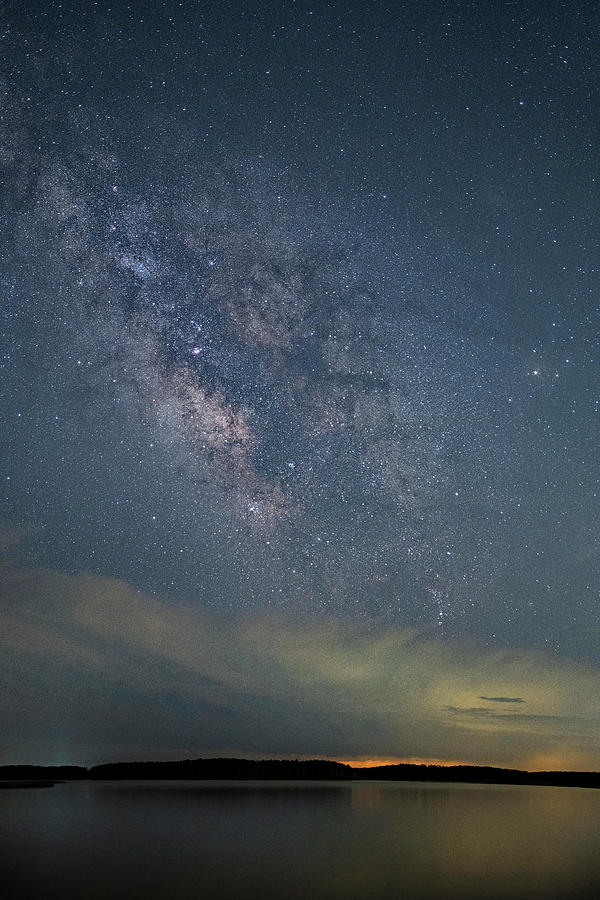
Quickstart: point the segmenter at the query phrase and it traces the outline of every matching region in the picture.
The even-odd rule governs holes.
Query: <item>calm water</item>
[[[281,898],[373,900],[377,898],[477,900],[508,898],[589,900],[600,897],[600,790],[506,786],[307,782],[111,782],[62,784],[48,789],[0,790],[0,881],[3,897],[66,900],[184,898],[238,900]]]

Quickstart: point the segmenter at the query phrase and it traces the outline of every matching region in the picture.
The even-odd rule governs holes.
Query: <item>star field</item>
[[[475,3],[338,3],[108,4],[74,1],[5,6],[1,39],[2,294],[1,437],[3,523],[22,534],[20,555],[27,567],[123,580],[137,590],[225,615],[274,609],[318,621],[337,614],[368,625],[415,628],[438,639],[472,638],[486,646],[539,648],[597,663],[599,518],[600,328],[598,252],[598,16],[593,4],[507,3],[488,10]]]

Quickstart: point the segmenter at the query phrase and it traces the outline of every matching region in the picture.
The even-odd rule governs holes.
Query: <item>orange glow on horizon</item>
[[[452,760],[433,758],[409,757],[411,758],[362,759],[346,759],[336,758],[336,761],[357,768],[367,768],[380,766],[404,764],[427,765],[452,766],[457,765],[474,765],[473,763],[463,760]]]

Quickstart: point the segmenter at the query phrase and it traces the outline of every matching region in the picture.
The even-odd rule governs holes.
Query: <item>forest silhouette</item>
[[[207,759],[200,758],[174,761],[138,761],[106,763],[90,767],[21,765],[0,766],[0,781],[9,786],[14,782],[33,783],[78,780],[339,780],[345,781],[376,780],[505,784],[547,785],[578,787],[600,787],[600,772],[546,771],[530,772],[523,770],[486,766],[460,765],[446,766],[426,764],[401,764],[354,768],[347,764],[321,759],[297,760],[219,758]]]

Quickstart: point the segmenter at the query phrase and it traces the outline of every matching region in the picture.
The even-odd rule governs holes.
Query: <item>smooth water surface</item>
[[[247,900],[343,898],[347,900],[477,900],[509,898],[589,900],[600,897],[600,791],[574,788],[373,782],[350,783],[314,782],[75,782],[44,789],[0,790],[0,880],[4,897],[73,900],[198,898],[204,900]]]

